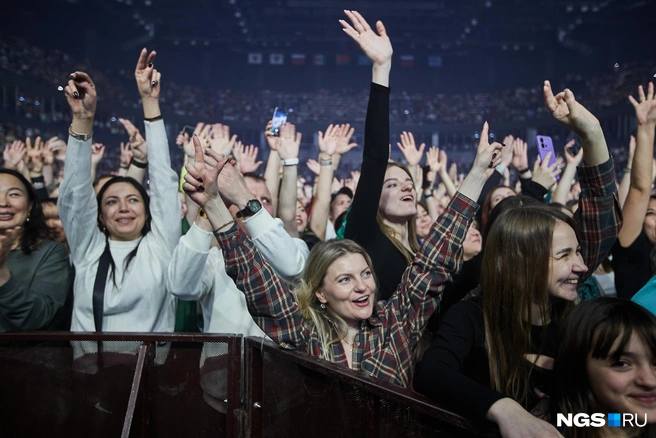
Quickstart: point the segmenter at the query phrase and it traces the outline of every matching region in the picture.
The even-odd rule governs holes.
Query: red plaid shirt
[[[458,192],[445,211],[435,222],[421,249],[410,266],[406,270],[396,291],[388,301],[376,303],[371,317],[361,322],[361,328],[355,338],[352,356],[352,368],[374,377],[405,387],[410,383],[413,366],[413,350],[425,325],[439,304],[444,286],[460,270],[463,254],[462,244],[478,205]],[[283,348],[304,351],[313,356],[320,357],[325,348],[331,348],[335,362],[348,367],[346,355],[341,342],[325,345],[321,343],[316,328],[312,322],[303,319],[293,295],[248,238],[235,227],[230,230],[216,235],[224,254],[227,273],[245,294],[249,311],[262,330]]]

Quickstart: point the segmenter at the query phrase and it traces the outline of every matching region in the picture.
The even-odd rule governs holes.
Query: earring
[[[326,307],[324,303],[321,303],[320,305],[321,309],[325,309]]]
[[[26,218],[26,222],[29,222],[30,220],[30,216],[27,216]]]

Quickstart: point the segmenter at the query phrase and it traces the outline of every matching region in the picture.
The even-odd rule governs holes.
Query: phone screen
[[[271,130],[277,137],[280,133],[280,128],[286,123],[287,117],[287,113],[277,107],[276,106],[272,119],[272,123]]]
[[[580,139],[577,137],[575,140],[575,144],[568,149],[567,150],[571,156],[576,156],[580,150],[582,146]]]

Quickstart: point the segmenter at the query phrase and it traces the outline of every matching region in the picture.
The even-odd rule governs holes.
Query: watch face
[[[247,203],[246,207],[252,214],[256,214],[258,212],[262,209],[262,207],[261,203],[257,200],[251,200]]]

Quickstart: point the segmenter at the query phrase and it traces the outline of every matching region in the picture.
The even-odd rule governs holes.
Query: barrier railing
[[[145,437],[176,436],[203,437],[275,437],[279,436],[348,437],[421,437],[428,436],[463,437],[498,436],[498,432],[482,428],[415,393],[304,354],[285,350],[262,339],[228,335],[149,333],[103,333],[35,332],[0,334],[0,422],[3,436],[96,437]]]

